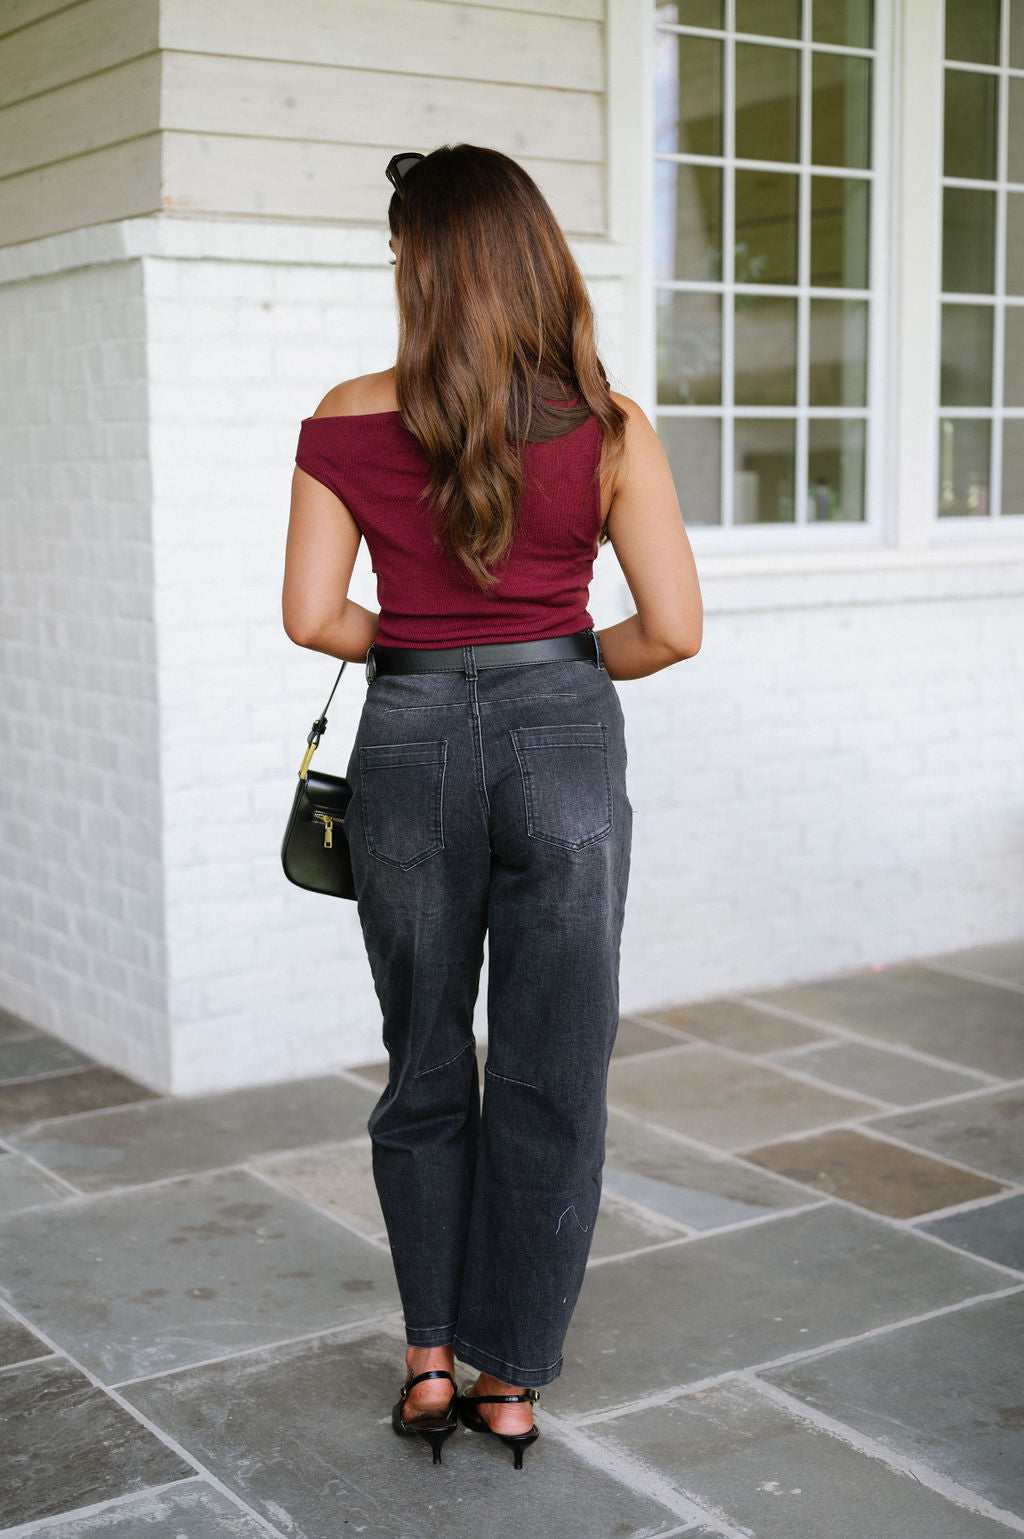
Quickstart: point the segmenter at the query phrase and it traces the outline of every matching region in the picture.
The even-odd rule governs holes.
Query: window
[[[872,475],[877,286],[873,282],[877,179],[874,169],[876,71],[871,0],[675,0],[655,5],[654,262],[658,430],[676,477],[686,523],[729,529],[762,526],[814,526],[865,526],[872,502],[866,493]]]
[[[938,453],[938,516],[996,520],[1024,515],[1024,7],[999,0],[946,0],[943,100],[941,335]]]

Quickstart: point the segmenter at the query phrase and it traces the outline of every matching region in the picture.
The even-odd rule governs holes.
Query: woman
[[[654,431],[637,405],[610,391],[596,351],[590,301],[563,235],[536,185],[515,162],[491,150],[462,145],[392,159],[390,222],[400,326],[396,367],[338,385],[300,427],[286,559],[282,616],[291,640],[337,658],[367,661],[368,688],[347,773],[354,790],[346,821],[363,934],[381,1009],[391,1078],[369,1118],[374,1169],[407,1327],[406,1378],[392,1416],[396,1432],[423,1434],[439,1452],[457,1422],[504,1438],[518,1467],[536,1435],[531,1403],[562,1369],[562,1344],[585,1272],[602,1185],[608,1063],[617,1026],[619,949],[632,837],[622,710],[612,681],[643,677],[698,652],[703,621],[698,580],[667,463]],[[593,562],[601,540],[612,543],[638,611],[596,634],[586,607]],[[488,1047],[482,1112],[472,1019],[487,932],[489,938]],[[346,598],[360,537],[366,538],[378,580],[379,615]],[[458,1396],[453,1353],[480,1373]]]

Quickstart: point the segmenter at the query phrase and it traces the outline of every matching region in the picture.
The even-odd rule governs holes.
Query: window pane
[[[657,297],[657,353],[658,399],[661,404],[712,404],[721,401],[721,295],[714,293],[695,293],[661,290]]]
[[[800,0],[735,0],[735,26],[737,31],[762,35],[795,38],[800,37]]]
[[[735,367],[734,400],[741,405],[794,405],[796,400],[796,358],[797,308],[795,299],[770,296],[738,294],[735,298]]]
[[[946,0],[945,14],[946,26],[945,58],[970,62],[993,64],[998,62],[999,42],[999,0]]]
[[[722,171],[715,167],[657,160],[655,167],[655,275],[658,280],[718,280],[721,276],[721,201]]]
[[[1008,193],[1006,203],[1006,266],[1005,285],[1007,294],[1024,296],[1024,194]]]
[[[663,32],[656,34],[655,67],[655,104],[656,148],[659,153],[688,153],[719,156],[722,152],[722,44],[716,40]]]
[[[1009,77],[1008,82],[1008,156],[1007,179],[1012,182],[1024,182],[1024,79]]]
[[[865,423],[856,419],[811,419],[808,425],[808,500],[807,517],[809,522],[838,521],[864,521]]]
[[[1009,30],[1009,64],[1011,68],[1024,68],[1024,9],[1019,0],[1010,7]]]
[[[679,24],[721,29],[723,22],[723,0],[675,0],[676,3],[658,4],[656,10],[656,22],[663,24]]]
[[[736,224],[735,281],[742,282],[796,283],[797,275],[797,228],[798,184],[795,176],[784,173],[736,169],[735,174],[735,220]]]
[[[868,308],[866,301],[853,301],[812,299],[810,304],[809,367],[809,403],[814,406],[860,406],[866,403]]]
[[[996,175],[996,76],[961,70],[945,70],[944,135],[944,173],[948,176],[992,181]]]
[[[996,202],[995,192],[946,186],[943,193],[942,286],[944,291],[951,293],[993,293]]]
[[[672,471],[684,521],[688,524],[717,525],[721,523],[720,489],[721,425],[717,418],[687,418],[660,416],[657,421],[657,429]]]
[[[738,43],[735,47],[735,136],[737,157],[785,162],[798,160],[799,53],[794,49]]]
[[[872,40],[872,0],[813,0],[813,38],[817,42],[870,48]]]
[[[976,305],[943,305],[942,310],[941,343],[941,405],[990,406],[992,398],[992,365],[993,307]]]
[[[1024,406],[1024,308],[1017,306],[1007,306],[1004,313],[1005,340],[1004,357],[1004,402],[1007,406],[1018,407]]]
[[[1024,421],[1017,419],[1005,419],[1003,426],[1002,486],[1001,516],[1024,516]]]
[[[867,168],[870,162],[870,62],[866,59],[816,52],[812,57],[812,160],[815,164],[861,168]]]
[[[735,524],[794,522],[795,423],[790,420],[737,418],[734,425],[734,520]]]
[[[866,288],[868,284],[869,183],[865,180],[830,177],[813,177],[811,199],[811,281],[813,285]]]
[[[983,419],[947,419],[940,421],[939,516],[987,515],[988,510],[990,423]]]

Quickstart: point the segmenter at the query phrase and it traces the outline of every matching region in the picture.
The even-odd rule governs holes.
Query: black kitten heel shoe
[[[417,1434],[430,1442],[434,1464],[442,1463],[442,1447],[446,1439],[456,1431],[458,1424],[456,1413],[458,1390],[456,1382],[451,1374],[443,1370],[429,1370],[416,1375],[411,1374],[401,1389],[399,1398],[393,1408],[392,1423],[395,1432],[403,1436]],[[452,1382],[453,1392],[447,1406],[443,1410],[424,1412],[407,1422],[402,1418],[402,1409],[411,1388],[420,1381],[435,1377],[446,1377]]]
[[[530,1431],[520,1434],[504,1434],[496,1431],[489,1425],[476,1408],[479,1403],[516,1403],[539,1400],[539,1390],[527,1389],[522,1394],[502,1396],[477,1396],[464,1393],[458,1398],[458,1417],[468,1429],[500,1437],[503,1442],[512,1449],[515,1469],[522,1469],[524,1449],[531,1445],[541,1435],[535,1425]]]

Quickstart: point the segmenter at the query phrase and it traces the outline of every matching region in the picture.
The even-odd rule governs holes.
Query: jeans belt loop
[[[596,666],[603,671],[604,667],[601,645],[596,630],[591,629],[591,635],[594,643],[596,655]]]
[[[365,671],[367,684],[372,684],[376,676],[376,663],[373,655],[374,651],[374,645],[372,642],[366,651],[366,662]]]

